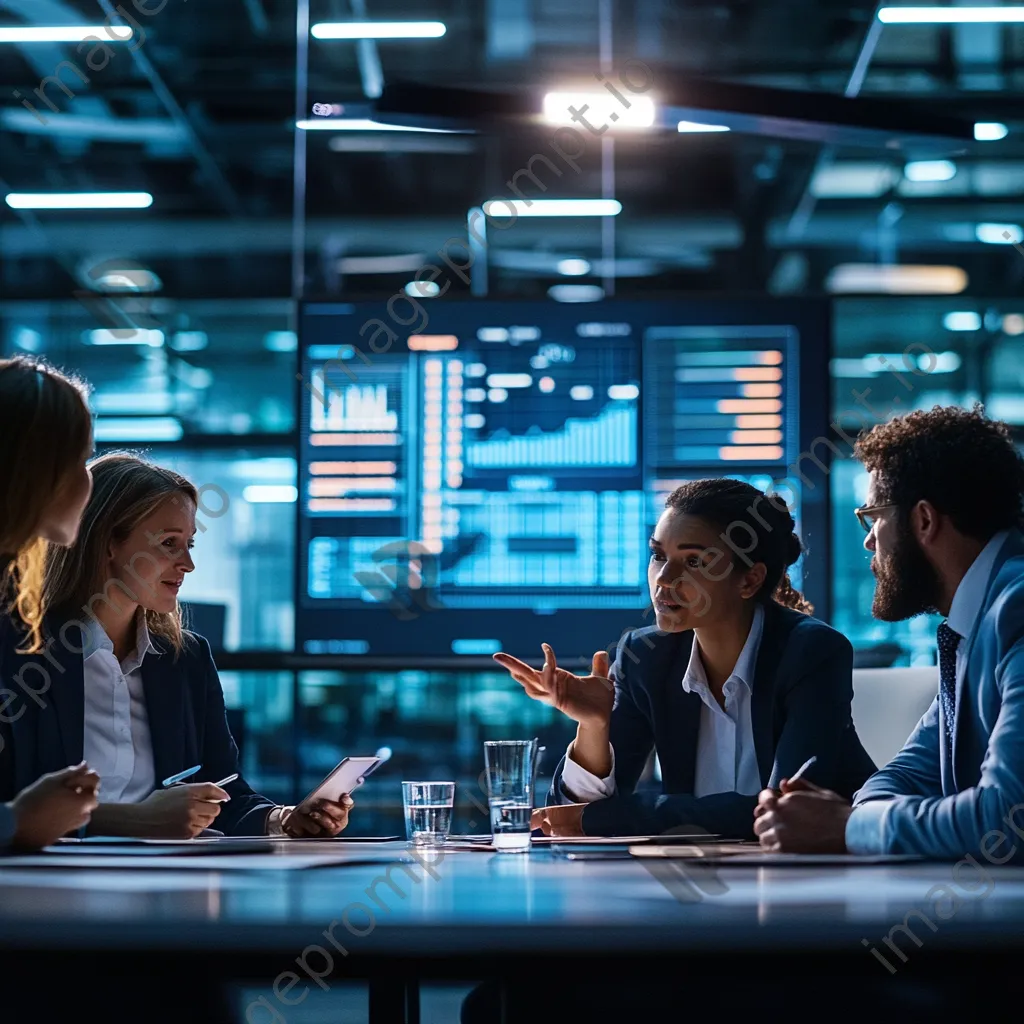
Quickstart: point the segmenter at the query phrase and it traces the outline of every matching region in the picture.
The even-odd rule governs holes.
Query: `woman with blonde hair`
[[[93,814],[92,833],[176,839],[193,837],[211,826],[229,835],[336,835],[346,826],[350,802],[281,807],[254,792],[238,774],[238,752],[227,725],[222,688],[207,640],[184,629],[177,594],[190,571],[199,493],[185,477],[131,454],[114,452],[92,462],[93,489],[75,545],[46,548],[41,576],[34,565],[26,580],[42,580],[39,594],[24,594],[26,602],[47,608],[46,619],[30,632],[25,654],[6,653],[25,673],[48,662],[55,677],[50,704],[36,711],[31,729],[12,728],[14,746],[24,749],[13,761],[17,784],[46,771],[54,764],[85,753],[103,777],[104,799]],[[198,765],[202,767],[185,783],[161,787],[161,781]]]
[[[57,545],[73,543],[92,484],[86,463],[92,448],[91,419],[82,386],[45,364],[21,358],[0,361],[0,652],[14,636],[8,598],[22,580],[29,584],[18,610],[21,620],[32,625],[40,620],[43,609],[27,595],[39,589],[31,584],[32,555],[48,542]],[[48,845],[64,834],[86,824],[95,805],[99,778],[84,762],[46,774],[18,792],[16,788],[0,785],[0,820],[0,847],[35,848]],[[0,764],[8,746],[7,727],[40,698],[37,686],[18,687],[0,653]]]

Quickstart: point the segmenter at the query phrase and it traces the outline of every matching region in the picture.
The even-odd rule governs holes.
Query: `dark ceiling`
[[[1019,224],[1024,216],[1024,26],[887,26],[870,39],[875,7],[869,3],[670,0],[440,0],[412,5],[383,0],[310,0],[310,22],[433,18],[447,24],[444,38],[360,44],[310,39],[305,117],[314,103],[341,104],[346,116],[368,116],[377,86],[399,80],[505,91],[595,81],[594,72],[635,59],[651,67],[654,85],[680,73],[732,82],[841,95],[849,88],[859,54],[869,59],[859,96],[925,103],[932,112],[1009,125],[1009,136],[997,142],[969,142],[948,182],[912,182],[902,172],[914,150],[857,149],[736,132],[693,136],[665,129],[616,134],[613,146],[590,145],[576,173],[552,180],[547,196],[616,196],[624,209],[613,225],[583,219],[526,219],[492,238],[489,282],[492,294],[540,298],[559,279],[558,259],[580,257],[617,293],[735,290],[793,293],[821,291],[836,264],[888,261],[955,264],[967,270],[972,294],[1018,293],[1024,280],[1024,250],[979,242],[977,223]],[[0,186],[6,191],[148,191],[155,199],[149,210],[19,213],[0,205],[0,300],[66,299],[80,285],[84,266],[122,258],[152,269],[173,299],[292,297],[296,148],[296,0],[165,0],[138,0],[144,40],[134,50],[117,43],[113,58],[84,83],[65,70],[72,97],[49,88],[57,112],[44,109],[45,126],[20,104],[63,60],[85,61],[72,44],[0,44]],[[498,193],[533,154],[548,152],[553,128],[496,125],[479,134],[313,131],[302,133],[305,153],[304,289],[307,294],[391,294],[455,234],[464,236],[467,210]],[[0,0],[0,25],[103,23],[105,0]],[[369,262],[365,257],[392,257],[394,269]],[[469,288],[455,275],[451,293]]]

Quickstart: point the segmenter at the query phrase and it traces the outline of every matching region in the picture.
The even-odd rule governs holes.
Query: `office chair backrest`
[[[882,767],[897,754],[937,694],[938,680],[938,668],[933,666],[920,668],[855,669],[853,673],[854,695],[852,709],[853,720],[863,745],[878,767]]]

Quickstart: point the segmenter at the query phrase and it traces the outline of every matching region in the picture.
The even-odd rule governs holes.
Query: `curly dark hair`
[[[980,404],[971,409],[935,406],[929,411],[917,411],[876,426],[858,439],[853,452],[869,471],[877,471],[878,501],[897,505],[903,518],[918,501],[925,500],[950,519],[959,532],[985,543],[999,530],[1022,526],[1024,506],[1024,460],[1013,444],[1007,424],[987,418]]]
[[[789,608],[807,614],[813,613],[813,605],[792,585],[786,569],[800,558],[803,548],[795,529],[795,524],[786,502],[776,493],[768,495],[747,483],[725,478],[710,478],[686,482],[676,488],[666,499],[666,508],[702,519],[721,531],[724,544],[740,557],[730,538],[734,527],[742,527],[753,544],[752,548],[741,548],[743,561],[748,565],[760,562],[766,566],[766,577],[757,598],[765,604],[773,600]]]

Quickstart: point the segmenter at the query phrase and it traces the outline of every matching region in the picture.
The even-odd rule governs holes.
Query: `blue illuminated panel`
[[[739,317],[736,303],[611,303],[578,307],[547,304],[408,302],[391,315],[385,304],[307,304],[301,319],[300,563],[296,634],[300,652],[480,660],[498,648],[536,657],[541,641],[552,642],[563,664],[577,668],[628,630],[647,624],[647,538],[673,481],[725,474],[763,484],[780,478],[799,449],[801,418],[798,382],[801,330],[789,316],[772,320],[770,303]]]

